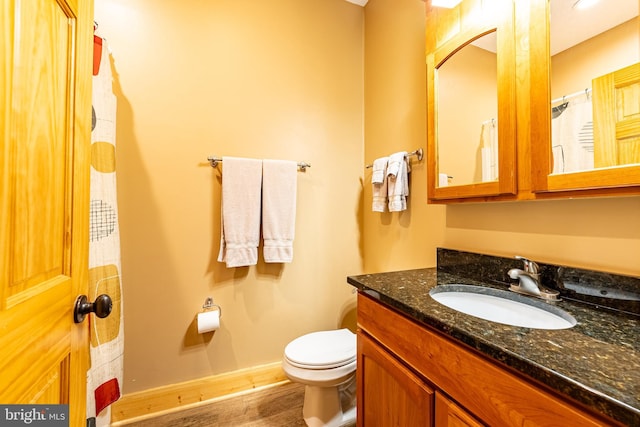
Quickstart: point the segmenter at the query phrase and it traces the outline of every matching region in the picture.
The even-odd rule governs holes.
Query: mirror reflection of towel
[[[490,119],[482,123],[481,130],[481,139],[480,143],[481,149],[481,162],[482,182],[498,181],[498,148],[497,121],[494,119]]]

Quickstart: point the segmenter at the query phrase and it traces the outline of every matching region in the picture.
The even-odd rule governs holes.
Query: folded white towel
[[[384,212],[387,204],[387,171],[388,157],[377,158],[373,163],[372,179],[372,192],[373,196],[372,207],[372,211],[377,212]]]
[[[409,194],[408,179],[408,175],[410,168],[405,152],[400,153],[396,153],[390,157],[389,164],[389,168],[391,167],[392,161],[398,165],[398,170],[395,176],[388,172],[388,199],[389,211],[392,212],[402,211],[406,209],[406,198]],[[401,155],[401,161],[397,158]]]
[[[218,261],[226,263],[227,268],[255,265],[257,261],[257,251],[260,235],[260,214],[262,171],[262,160],[228,157],[223,157],[223,171],[221,204],[222,208],[221,221],[221,240]]]
[[[297,172],[297,162],[280,160],[263,160],[262,207],[262,231],[264,243],[264,260],[268,263],[291,263],[293,256],[293,243],[295,231]]]
[[[382,184],[386,179],[386,174],[387,166],[389,158],[387,157],[382,157],[374,160],[372,167],[372,175],[371,182],[375,184]]]

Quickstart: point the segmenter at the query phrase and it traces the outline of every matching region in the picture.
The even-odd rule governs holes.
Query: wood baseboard
[[[111,426],[122,426],[131,422],[197,406],[209,403],[213,401],[261,388],[278,384],[287,381],[280,362],[264,365],[213,376],[124,395],[111,406]]]

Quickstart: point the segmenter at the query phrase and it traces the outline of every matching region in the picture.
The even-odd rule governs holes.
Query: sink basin
[[[508,325],[538,329],[546,329],[550,330],[571,328],[577,324],[576,319],[568,313],[557,307],[530,297],[523,296],[509,291],[479,286],[459,284],[439,285],[430,291],[430,296],[438,302],[457,311],[486,320]]]

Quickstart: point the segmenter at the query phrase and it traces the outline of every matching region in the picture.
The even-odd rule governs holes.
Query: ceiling
[[[636,0],[601,0],[591,7],[581,10],[572,7],[577,0],[551,0],[551,54],[554,55],[585,40],[638,16],[640,2]]]
[[[638,16],[640,1],[636,0],[601,0],[591,8],[580,10],[573,7],[577,0],[551,0],[551,26],[550,31],[551,39],[550,48],[552,56],[597,35]],[[495,31],[473,42],[472,44],[495,53],[496,49]]]
[[[551,54],[554,55],[567,49],[583,41],[593,37],[607,30],[623,23],[639,15],[640,1],[636,0],[602,0],[587,9],[580,10],[573,7],[577,0],[550,0],[551,6]],[[495,37],[485,36],[481,40],[477,40],[474,44],[495,52]],[[351,3],[364,7],[369,0],[345,0]]]

